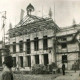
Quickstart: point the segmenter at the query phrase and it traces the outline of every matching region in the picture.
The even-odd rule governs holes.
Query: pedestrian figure
[[[64,76],[65,74],[65,64],[63,62],[62,67],[62,72]]]
[[[11,56],[6,56],[4,59],[3,65],[3,69],[1,77],[1,80],[13,80],[13,74],[11,69],[13,66],[13,60]]]

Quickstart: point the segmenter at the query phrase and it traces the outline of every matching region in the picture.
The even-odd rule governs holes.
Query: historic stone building
[[[43,18],[32,15],[31,14],[31,9],[29,12],[29,8],[32,9],[34,9],[32,5],[30,4],[27,8],[27,15],[13,28],[9,29],[9,38],[10,52],[14,60],[14,67],[19,66],[21,68],[25,67],[25,69],[29,70],[31,67],[32,66],[35,64],[42,64],[47,65],[53,63],[51,62],[55,62],[55,55],[54,50],[53,46],[54,48],[55,35],[56,35],[55,33],[60,30],[59,28],[54,22],[51,18]]]
[[[31,67],[35,64],[42,64],[47,65],[53,63],[51,62],[56,62],[59,68],[60,66],[61,68],[63,61],[66,65],[66,68],[69,69],[71,69],[73,64],[80,59],[80,54],[79,54],[80,49],[78,48],[80,48],[79,39],[79,31],[80,27],[79,23],[77,26],[76,24],[71,26],[72,27],[68,27],[61,29],[63,28],[58,27],[56,23],[50,18],[43,18],[32,15],[31,14],[31,13],[28,8],[30,7],[28,5],[27,10],[28,11],[29,11],[25,17],[13,28],[9,29],[9,40],[10,52],[14,60],[14,67],[17,67],[15,66],[22,68],[20,69],[25,68],[26,70],[30,70]],[[31,7],[32,9],[33,7],[30,3]]]
[[[79,32],[80,28],[80,25],[78,24],[74,24],[76,25],[72,25],[72,26],[61,29],[59,30],[61,31],[57,32],[57,63],[59,67],[61,67],[63,60],[65,62],[66,66],[66,68],[71,69],[72,69],[72,65],[76,62],[77,63],[80,59],[80,38],[79,40],[80,36],[79,38],[80,34],[80,30]]]
[[[16,63],[18,63],[20,67],[24,67],[28,68],[34,65],[35,64],[46,64],[44,65],[51,64],[53,62],[55,62],[54,52],[53,47],[54,45],[53,44],[55,36],[54,30],[56,29],[57,31],[59,30],[58,26],[54,23],[52,19],[48,18],[41,18],[31,15],[29,17],[29,15],[25,17],[25,21],[23,18],[24,21],[23,22],[18,24],[15,28],[9,30],[10,40],[10,50],[11,54],[13,57],[15,62],[14,66],[16,66]]]

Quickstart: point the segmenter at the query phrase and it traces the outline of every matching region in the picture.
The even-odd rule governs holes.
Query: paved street
[[[61,75],[54,79],[55,80],[80,80],[79,71],[75,72],[77,73],[73,72],[67,72],[65,76]]]

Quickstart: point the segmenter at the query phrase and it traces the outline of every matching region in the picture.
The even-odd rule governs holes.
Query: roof
[[[60,28],[62,32],[63,31],[75,29],[80,29],[80,24],[77,24],[73,25],[65,27]]]
[[[39,17],[32,15],[28,15],[24,17],[15,27],[15,28],[9,30],[10,36],[14,36],[13,37],[16,35],[17,36],[24,34],[32,33],[36,31],[37,33],[37,31],[41,31],[50,29],[54,29],[59,30],[59,28],[55,22],[50,18],[45,18]]]
[[[27,15],[14,27],[24,26],[22,25],[27,25],[27,24],[39,21],[44,20],[44,18],[42,18],[35,16],[31,15]]]
[[[80,24],[74,24],[76,25],[68,26],[69,27],[60,28],[60,30],[57,34],[57,36],[62,37],[60,36],[64,37],[63,36],[73,35],[71,34],[76,34],[79,29],[80,31]]]

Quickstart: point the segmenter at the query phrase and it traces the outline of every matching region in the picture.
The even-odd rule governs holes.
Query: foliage
[[[34,66],[33,64],[32,70],[32,74],[44,74],[48,73],[47,68],[45,65],[41,64],[35,64]]]
[[[13,71],[14,74],[30,74],[30,71]]]
[[[79,61],[78,61],[74,62],[74,64],[72,66],[72,70],[79,70]]]
[[[51,73],[53,69],[57,69],[57,67],[56,63],[53,62],[53,63],[49,65],[49,70]]]

